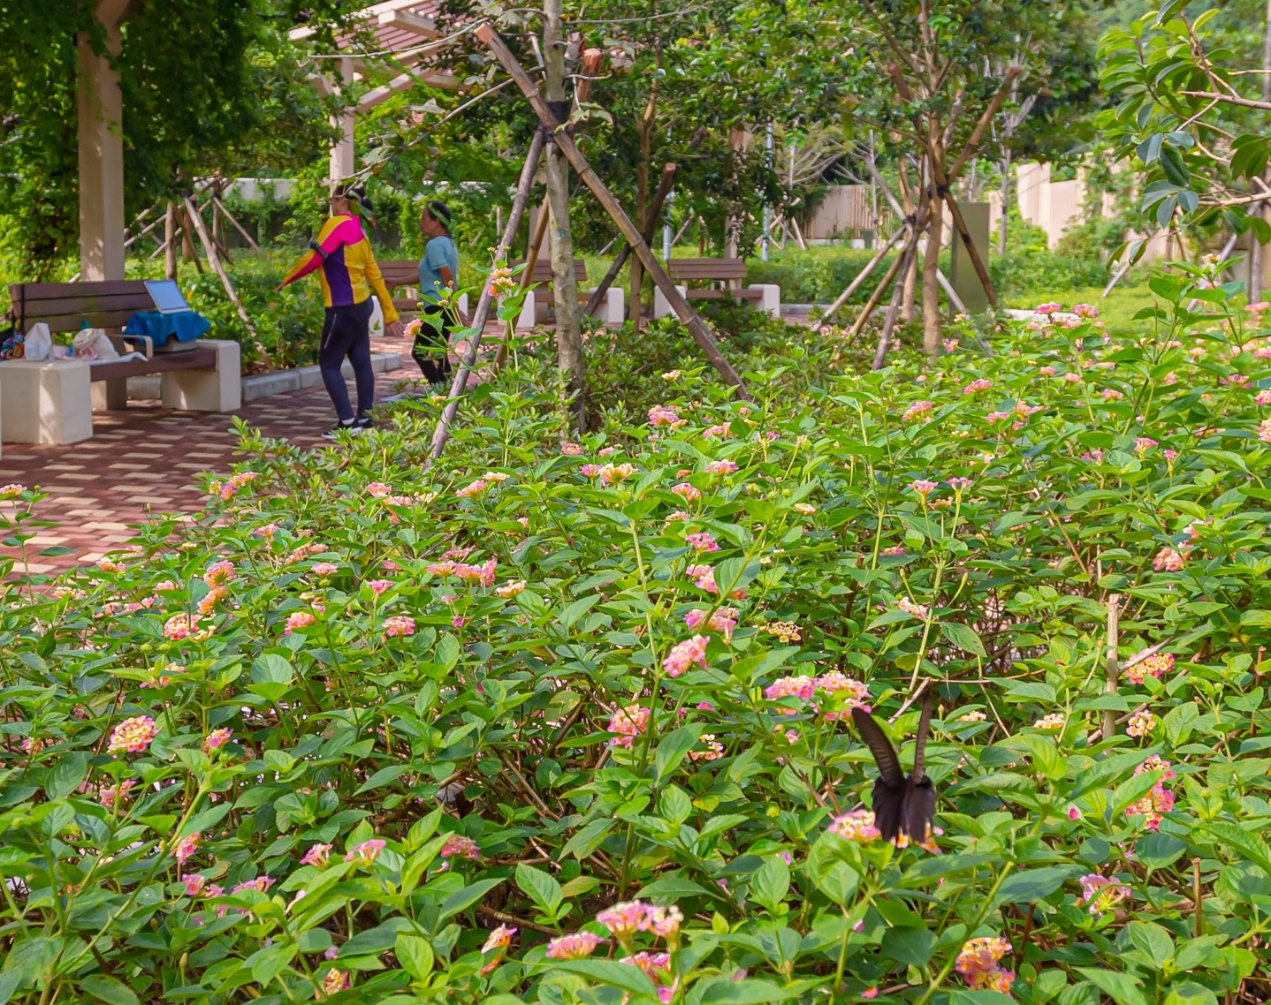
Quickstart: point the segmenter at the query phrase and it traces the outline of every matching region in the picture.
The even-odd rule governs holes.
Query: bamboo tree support
[[[531,236],[523,269],[519,277],[519,287],[522,292],[529,287],[546,233],[546,229],[550,219],[550,205],[545,197],[539,209]],[[505,363],[509,349],[507,336],[505,337],[498,348],[493,365],[493,372],[498,374]]]
[[[248,243],[251,248],[256,251],[260,250],[258,243],[227,209],[218,195],[215,195],[212,200],[214,208],[220,213],[225,220],[231,224]]]
[[[191,204],[189,198],[183,198],[183,205],[179,215],[179,221],[182,234],[182,257],[187,261],[192,261],[200,275],[203,273],[203,267],[195,250],[192,229],[190,208]]]
[[[937,279],[954,309],[964,314],[968,313],[965,305],[947,277],[942,270],[937,270]],[[871,163],[870,168],[873,173],[873,179],[877,187],[888,201],[894,212],[903,216],[903,210],[893,193]]]
[[[961,211],[947,186],[937,183],[937,190],[942,196],[950,211],[954,225],[958,232],[991,306],[995,311],[1001,308],[986,267],[972,238]],[[933,164],[933,170],[939,173],[939,167]]]
[[[178,228],[176,204],[170,200],[166,206],[165,223],[165,277],[170,280],[177,280],[177,232]]]
[[[475,36],[489,47],[523,92],[543,124],[551,130],[554,142],[604,209],[608,212],[671,307],[725,381],[736,388],[743,399],[752,400],[739,375],[722,355],[709,329],[681,295],[644,240],[641,234],[582,154],[578,150],[568,133],[553,115],[532,80],[488,22],[476,27]]]
[[[889,347],[890,340],[898,319],[904,292],[905,280],[911,266],[916,260],[919,241],[915,239],[910,241],[901,257],[903,261],[894,281],[892,299],[885,318],[872,367],[873,371],[880,369],[884,364]]]
[[[656,222],[660,217],[664,205],[673,185],[677,165],[673,162],[668,162],[664,166],[657,190],[648,210],[642,235],[647,243],[653,240]],[[585,313],[594,314],[631,253],[631,245],[625,244],[589,300]]]
[[[453,379],[448,400],[432,436],[430,456],[426,469],[441,455],[450,436],[450,430],[459,406],[459,400],[466,388],[469,375],[474,367],[484,330],[493,302],[490,285],[487,280],[482,290],[470,324],[467,345]],[[540,128],[535,133],[525,160],[507,222],[495,254],[495,260],[503,260],[516,237],[546,140],[546,133]]]
[[[809,328],[816,328],[824,321],[829,321],[847,302],[866,280],[895,244],[904,236],[908,229],[907,225],[902,225],[877,252],[845,289],[823,314],[821,320],[809,324]]]
[[[892,262],[882,280],[871,295],[848,331],[848,342],[853,341],[863,328],[902,267],[911,254],[911,248],[915,249],[923,228],[923,222],[919,221],[912,224],[907,221],[905,226],[906,242],[901,254]]]
[[[224,260],[232,264],[232,259],[224,235],[223,222],[217,213],[215,205],[220,189],[221,181],[216,179],[210,189],[211,196],[207,203],[211,206],[211,226],[210,233],[213,243]],[[202,213],[202,207],[198,212]]]
[[[1119,612],[1120,596],[1115,594],[1109,597],[1107,604],[1107,648],[1105,672],[1105,691],[1111,695],[1117,692],[1120,674],[1118,658],[1119,634]],[[1110,709],[1104,709],[1102,719],[1102,738],[1105,742],[1115,737],[1116,721],[1115,712]]]
[[[1003,85],[989,102],[953,165],[946,174],[943,166],[944,160],[937,152],[935,142],[915,118],[914,125],[916,134],[921,138],[931,172],[931,180],[936,194],[949,208],[954,225],[962,238],[972,264],[983,287],[990,305],[996,310],[999,306],[990,278],[950,189],[951,184],[955,181],[973,154],[989,125],[1008,95],[1011,85],[1022,70],[1018,67],[1009,67]],[[901,100],[907,103],[912,100],[912,95],[901,73],[899,65],[893,62],[888,68]]]
[[[183,202],[208,258],[209,264],[218,277],[228,297],[235,307],[250,336],[259,348],[259,337],[249,316],[235,290],[221,262],[215,246],[208,235],[203,219],[196,210],[189,196],[183,196]]]

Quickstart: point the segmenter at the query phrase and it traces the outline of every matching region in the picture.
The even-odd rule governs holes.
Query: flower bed
[[[1271,605],[1266,477],[1271,473],[1271,343],[1255,316],[1222,314],[1221,293],[1171,283],[1160,338],[1139,344],[1105,336],[1096,318],[1002,335],[991,357],[958,346],[930,369],[910,359],[797,396],[752,376],[755,404],[740,403],[684,366],[646,422],[571,443],[550,370],[528,351],[466,411],[442,463],[423,474],[435,404],[414,404],[349,449],[309,453],[246,435],[242,470],[210,488],[210,512],[193,526],[151,526],[135,550],[60,582],[52,598],[11,588],[3,612],[4,773],[0,775],[1,987],[12,1000],[144,1000],[594,1002],[914,1001],[1219,1002],[1267,963],[1260,928],[1271,883],[1264,701]],[[848,712],[869,706],[899,741],[915,729],[924,685],[937,699],[926,766],[939,791],[940,853],[882,842],[865,803],[875,772]],[[39,494],[8,488],[10,533],[22,536]],[[1199,321],[1179,311],[1195,292],[1218,312]],[[839,331],[815,337],[811,353],[838,353]],[[1120,635],[1109,670],[1109,610]]]

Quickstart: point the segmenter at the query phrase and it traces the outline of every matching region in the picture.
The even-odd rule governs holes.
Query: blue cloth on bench
[[[123,331],[125,335],[143,335],[152,338],[155,347],[161,346],[171,337],[175,337],[178,342],[190,341],[198,338],[211,328],[211,322],[193,310],[166,314],[155,311],[139,312],[132,315]]]

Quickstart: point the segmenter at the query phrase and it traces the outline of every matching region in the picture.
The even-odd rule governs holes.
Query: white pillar
[[[351,177],[355,171],[355,146],[354,135],[355,111],[351,105],[347,105],[341,113],[332,117],[331,125],[340,131],[340,136],[333,144],[330,150],[329,165],[329,181],[335,183]],[[347,93],[347,89],[353,78],[352,59],[343,58],[338,61],[340,85],[336,90],[341,99],[347,102],[352,99]]]
[[[97,15],[105,29],[107,53],[96,54],[86,34],[77,36],[78,73],[77,86],[79,183],[80,189],[79,222],[80,230],[81,278],[86,281],[119,280],[124,279],[125,241],[122,121],[122,97],[117,73],[110,65],[110,55],[117,56],[121,48],[120,24],[129,0],[99,0]]]

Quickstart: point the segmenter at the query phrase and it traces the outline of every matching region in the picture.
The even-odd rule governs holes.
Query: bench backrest
[[[553,278],[551,263],[549,258],[540,256],[535,262],[532,272],[530,282],[544,284],[552,282]],[[582,284],[587,281],[586,265],[583,259],[573,259],[574,277],[577,283]],[[510,264],[514,267],[522,263],[518,261]]]
[[[16,317],[18,329],[26,333],[35,322],[47,322],[52,333],[77,331],[84,326],[107,329],[123,327],[132,315],[141,311],[154,311],[155,305],[143,281],[123,281],[14,284],[9,287],[12,314]]]
[[[696,259],[670,259],[667,264],[669,274],[673,279],[700,280],[745,281],[746,276],[746,268],[744,260],[739,258],[698,258]]]
[[[418,259],[408,259],[406,260],[379,260],[378,264],[386,285],[390,291],[397,287],[409,285],[419,286]]]

